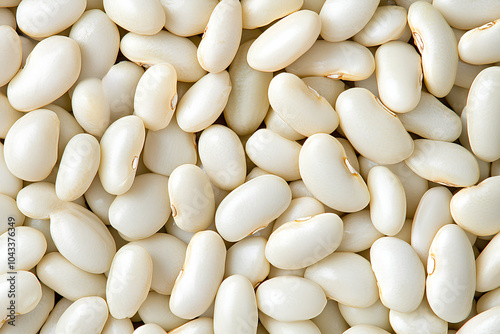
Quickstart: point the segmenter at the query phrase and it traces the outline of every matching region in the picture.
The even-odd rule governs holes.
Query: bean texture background
[[[0,333],[39,334],[465,334],[500,334],[500,1],[494,0],[1,0],[0,9]]]

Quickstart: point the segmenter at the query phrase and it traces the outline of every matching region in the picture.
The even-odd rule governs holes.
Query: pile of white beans
[[[491,334],[500,333],[500,0],[178,0],[0,0],[0,333],[214,334]]]

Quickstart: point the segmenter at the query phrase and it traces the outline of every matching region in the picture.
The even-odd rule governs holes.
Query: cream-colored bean
[[[0,93],[0,138],[4,140],[7,133],[11,127],[18,119],[24,115],[24,113],[18,111],[11,106],[7,97],[4,93]],[[266,93],[267,95],[267,88]]]
[[[500,325],[500,306],[497,306],[486,311],[480,313],[472,318],[463,325],[457,333],[458,334],[466,334],[493,333]]]
[[[407,20],[406,19],[407,13],[404,7],[396,6],[380,6],[375,11],[369,22],[364,27],[360,32],[353,36],[353,40],[367,47],[372,46],[380,45],[392,40],[396,40],[402,36],[407,26]]]
[[[41,232],[43,235],[46,242],[46,249],[45,254],[57,251],[57,249],[50,234],[50,220],[42,219],[34,219],[27,217],[24,222],[24,226],[33,228]]]
[[[198,81],[206,72],[203,70],[198,62],[196,54],[197,50],[196,46],[187,38],[180,37],[166,31],[161,31],[153,36],[147,36],[131,33],[126,34],[122,39],[120,45],[121,52],[129,59],[139,65],[153,65],[161,63],[169,63],[175,68],[179,81],[192,82]]]
[[[270,130],[266,129],[260,129],[250,136],[246,144],[246,153],[253,162],[264,170],[281,177],[288,181],[300,179],[299,164],[299,156],[301,145],[294,141],[289,140]]]
[[[148,296],[139,309],[138,313],[144,323],[154,323],[158,325],[166,331],[168,331],[182,325],[188,321],[178,317],[173,314],[169,308],[169,304],[170,296],[165,295],[157,293],[158,292],[150,291]]]
[[[477,312],[480,313],[497,306],[500,306],[500,288],[497,288],[485,293],[481,296],[477,302]]]
[[[240,331],[251,333],[255,333],[258,325],[258,316],[256,296],[251,283],[248,279],[240,275],[233,275],[223,281],[218,290],[215,301],[214,312],[214,333],[218,334],[227,333],[232,333]]]
[[[467,99],[468,95],[469,89],[460,87],[455,85],[454,85],[452,89],[449,94],[445,97],[447,101],[454,111],[460,116],[466,104]]]
[[[35,275],[28,271],[9,271],[11,272],[0,275],[0,304],[2,307],[0,314],[1,323],[3,324],[11,320],[15,320],[15,316],[25,314],[33,310],[41,300],[42,296],[42,288],[40,283]],[[15,296],[12,296],[12,291],[14,291]]]
[[[292,140],[299,140],[305,138],[305,136],[297,132],[281,119],[279,115],[270,107],[268,112],[264,120],[267,128],[287,139]]]
[[[101,162],[98,170],[100,179],[105,190],[109,193],[115,195],[119,195],[123,194],[129,190],[134,180],[139,160],[139,156],[144,145],[145,131],[144,125],[141,119],[136,116],[131,115],[122,118],[111,124],[103,135],[100,142],[101,146]]]
[[[222,113],[226,105],[232,88],[229,74],[226,70],[219,73],[209,73],[195,83],[184,95],[179,102],[176,113],[177,122],[181,129],[187,132],[198,132],[212,125]]]
[[[426,92],[422,92],[420,100],[415,108],[407,113],[397,115],[407,131],[417,134],[425,138],[429,139],[453,142],[458,138],[462,130],[462,125],[458,115],[439,101],[436,97]]]
[[[386,167],[382,166],[376,166],[370,169],[367,180],[367,185],[370,192],[370,214],[371,220],[376,229],[381,233],[390,236],[396,235],[402,228],[406,218],[406,201],[404,189],[399,178]]]
[[[90,332],[94,332],[98,333],[102,331],[108,317],[108,306],[106,302],[103,298],[95,296],[90,297],[85,297],[77,300],[67,308],[61,316],[56,326],[55,334],[76,333],[81,334]]]
[[[196,164],[197,160],[196,139],[196,135],[192,133],[184,132],[178,125],[174,116],[166,128],[158,131],[148,131],[144,147],[144,163],[149,170],[162,175],[169,176],[175,168],[183,164]]]
[[[270,279],[275,277],[286,276],[291,276],[304,277],[305,269],[307,268],[303,268],[294,270],[290,270],[280,269],[273,266],[272,265],[269,274],[267,278]]]
[[[0,237],[0,249],[3,251],[0,257],[0,274],[3,274],[13,270],[30,270],[38,263],[45,253],[47,247],[47,243],[43,234],[39,231],[33,228],[25,226],[18,226],[3,233]],[[15,248],[13,258],[10,258],[9,254],[13,244]]]
[[[158,325],[154,323],[149,323],[138,327],[133,333],[134,334],[166,334],[168,333],[164,330]]]
[[[169,332],[169,334],[214,334],[213,325],[213,319],[209,317],[200,317],[185,324]]]
[[[170,294],[174,285],[174,283],[182,268],[185,257],[187,245],[182,241],[171,235],[163,233],[157,233],[150,237],[132,242],[131,244],[136,244],[143,247],[147,250],[151,257],[153,265],[153,273],[151,285],[151,289],[163,294]]]
[[[333,79],[340,79],[354,81],[367,79],[375,70],[375,62],[372,53],[365,47],[353,41],[346,41],[335,43],[319,40],[314,43],[314,44],[306,53],[286,68],[287,72],[300,76],[321,76]]]
[[[245,152],[240,139],[232,130],[222,125],[217,124],[209,127],[202,132],[198,142],[198,152],[205,172],[208,176],[211,182],[217,187],[224,190],[232,190],[241,185],[245,182],[246,171]]]
[[[64,297],[58,301],[53,308],[44,324],[40,331],[40,334],[54,334],[57,323],[60,317],[64,312],[64,311],[73,303]]]
[[[288,222],[281,226],[272,233],[266,245],[265,253],[268,260],[273,266],[283,269],[297,269],[307,267],[321,260],[335,251],[340,244],[343,232],[343,224],[341,219],[336,214],[330,213],[323,213],[312,217],[308,217]]]
[[[292,13],[300,9],[304,1],[302,0],[283,1],[271,2],[260,0],[243,0],[241,4],[242,5],[243,25],[243,29],[254,29],[260,27],[265,26],[274,21]]]
[[[476,291],[485,292],[498,288],[500,285],[499,272],[500,274],[500,263],[497,255],[500,248],[500,238],[497,234],[487,245],[484,249],[479,255],[476,260]]]
[[[442,141],[423,139],[414,140],[415,148],[411,156],[404,161],[410,169],[420,176],[430,181],[449,186],[461,187],[474,185],[479,179],[479,167],[477,162],[473,155],[465,148],[457,144]]]
[[[293,199],[288,207],[276,220],[273,226],[273,231],[274,231],[286,223],[306,217],[309,217],[325,213],[325,206],[320,202],[311,196],[305,196],[303,197],[298,197]],[[293,190],[292,192],[292,199],[293,197]]]
[[[377,85],[376,74],[374,71],[368,78],[363,80],[357,81],[354,82],[354,87],[358,87],[367,89],[368,90],[375,96],[379,98],[378,86]]]
[[[78,20],[85,10],[87,1],[83,0],[70,1],[72,2],[49,0],[39,1],[33,0],[21,1],[17,9],[16,18],[19,29],[29,36],[36,39],[40,39],[54,35],[68,28]]]
[[[7,195],[13,198],[15,198],[22,187],[22,180],[13,175],[9,170],[5,162],[4,151],[4,145],[0,143],[0,179],[3,181],[0,184],[0,193]]]
[[[56,246],[60,253],[76,266],[91,273],[103,273],[109,270],[112,259],[116,251],[116,246],[114,240],[109,231],[99,218],[90,211],[74,203],[66,203],[56,210],[50,213],[50,227],[51,235]],[[81,256],[83,252],[87,256]]]
[[[28,111],[36,109],[51,103],[63,95],[76,81],[80,73],[81,67],[81,53],[78,44],[73,40],[67,37],[61,36],[52,36],[38,43],[33,50],[23,69],[16,74],[14,78],[10,81],[7,90],[7,95],[12,106],[16,109],[22,111]],[[27,98],[26,94],[26,90],[31,92]]]
[[[118,25],[127,30],[137,34],[146,35],[153,35],[159,32],[165,24],[165,13],[159,1],[157,0],[148,0],[138,3],[132,0],[123,1],[117,0],[104,0],[103,3],[106,14]]]
[[[475,78],[480,72],[488,67],[488,65],[473,65],[465,62],[459,59],[457,70],[457,75],[455,79],[455,85],[460,87],[469,89],[472,83]]]
[[[439,334],[446,334],[448,329],[448,323],[437,316],[434,313],[430,308],[426,300],[424,299],[418,308],[412,312],[406,313],[391,310],[389,314],[390,324],[397,333],[410,333],[423,332]]]
[[[361,210],[368,204],[370,197],[367,186],[362,178],[352,167],[347,159],[345,152],[340,142],[330,135],[324,134],[315,134],[307,139],[300,152],[299,161],[300,172],[303,180],[308,189],[316,198],[329,207],[345,212],[353,212]],[[336,192],[332,192],[331,189],[345,189],[343,193]]]
[[[57,160],[58,152],[59,127],[60,123],[58,117],[54,112],[44,109],[39,109],[25,115],[15,122],[7,134],[4,143],[4,154],[6,166],[12,174],[21,179],[31,181],[39,181],[44,179],[49,175]]]
[[[349,328],[349,326],[344,319],[340,313],[339,308],[339,304],[332,300],[328,300],[326,305],[321,314],[316,317],[311,319],[314,323],[320,330],[324,334],[340,334]]]
[[[58,252],[53,252],[45,255],[37,265],[37,275],[41,282],[46,285],[65,298],[69,300],[74,301],[80,298],[88,296],[96,296],[105,297],[106,277],[102,274],[92,274],[76,267]]]
[[[364,210],[349,214],[342,217],[344,225],[342,241],[336,251],[349,252],[360,252],[369,249],[374,241],[383,236],[374,226],[370,218],[370,214],[369,210]]]
[[[447,95],[450,91],[454,83],[457,70],[458,59],[457,42],[452,30],[438,9],[427,2],[423,1],[419,1],[411,5],[408,12],[408,22],[417,46],[422,56],[422,61],[423,73],[425,85],[429,92],[439,98]]]
[[[430,248],[427,267],[426,295],[430,306],[436,315],[442,319],[449,322],[458,322],[464,320],[470,312],[476,286],[476,269],[472,247],[464,231],[458,226],[454,224],[449,224],[442,227],[435,236]]]
[[[36,219],[48,219],[51,213],[60,207],[63,202],[57,197],[54,184],[47,182],[37,182],[29,185],[20,190],[17,196],[17,206],[22,213],[28,217]]]
[[[7,8],[0,8],[0,25],[7,25],[13,28],[14,29],[16,29],[17,24],[16,22],[16,18],[13,12]]]
[[[475,155],[482,160],[489,162],[500,159],[500,146],[498,143],[500,137],[496,128],[496,124],[500,124],[500,118],[497,114],[500,107],[500,98],[497,93],[497,87],[500,87],[500,80],[497,78],[500,74],[500,67],[496,66],[483,70],[475,79],[470,88],[466,106],[467,110],[466,116],[467,118],[467,131],[471,148]]]
[[[223,279],[226,254],[226,249],[222,238],[215,232],[206,230],[196,233],[189,243],[183,268],[176,281],[172,291],[170,302],[170,309],[175,315],[185,319],[192,319],[200,315],[207,310],[214,300],[218,288]],[[206,275],[205,279],[201,280],[199,278],[200,272]]]
[[[210,225],[214,218],[215,212],[215,203],[214,194],[209,180],[207,176],[197,165],[185,164],[176,168],[172,173],[168,182],[168,191],[172,210],[172,214],[177,225],[184,230],[191,232],[197,232],[205,229]]]
[[[261,312],[259,312],[259,319],[265,328],[269,333],[290,333],[313,334],[319,334],[321,333],[317,326],[310,320],[295,321],[289,322],[284,322],[276,320],[272,318]]]
[[[392,328],[389,322],[389,309],[384,306],[379,298],[374,304],[366,308],[357,308],[338,303],[338,307],[341,315],[350,326],[354,326],[362,324],[366,325],[370,325],[374,326],[379,327],[385,330],[392,331]]]
[[[242,25],[242,8],[239,0],[221,0],[213,10],[204,32],[203,37],[198,47],[197,54],[198,61],[202,67],[209,72],[216,73],[221,72],[229,66],[237,53],[241,37]]]
[[[247,64],[247,53],[253,41],[249,41],[241,45],[229,69],[229,73],[232,85],[232,88],[224,112],[224,117],[229,127],[239,135],[245,135],[250,134],[256,130],[262,122],[268,111],[269,105],[267,94],[269,84],[273,76],[272,73],[261,72],[254,69]]]
[[[377,240],[373,243],[370,252],[371,265],[377,280],[381,301],[386,307],[399,312],[413,312],[420,304],[424,295],[425,287],[425,270],[417,254],[409,244],[395,237],[385,237]]]
[[[363,325],[357,325],[352,327],[344,332],[343,334],[386,334],[391,333],[379,327],[375,326],[362,324]]]
[[[174,2],[166,0],[160,0],[161,4],[165,10],[165,28],[176,35],[184,37],[202,34],[209,20],[211,14],[218,2],[217,0],[198,0],[186,2]]]
[[[376,69],[376,76],[380,99],[390,110],[400,113],[404,113],[412,110],[418,105],[421,96],[422,76],[422,67],[420,55],[415,51],[414,47],[406,43],[399,41],[392,41],[382,45],[378,48],[375,55]]]
[[[156,131],[165,128],[169,124],[177,105],[177,93],[176,89],[177,83],[177,75],[173,66],[167,63],[160,63],[152,66],[146,70],[139,81],[135,92],[134,103],[134,114],[142,119],[146,128],[152,131]]]
[[[224,199],[216,210],[215,223],[218,231],[225,240],[233,242],[238,241],[251,234],[259,230],[264,228],[283,213],[291,202],[291,192],[289,186],[282,178],[272,175],[263,175],[249,181],[238,187],[227,196]],[[237,225],[233,224],[236,218],[240,221]],[[248,204],[251,197],[251,205]]]
[[[260,311],[276,320],[285,322],[307,320],[317,316],[321,313],[326,304],[326,298],[325,294],[319,285],[312,281],[304,278],[292,276],[281,276],[267,280],[259,285],[256,291],[257,305]]]
[[[139,308],[146,298],[151,286],[153,266],[151,258],[145,248],[135,244],[129,244],[124,246],[115,254],[108,277],[106,288],[106,295],[110,314],[117,319],[130,318],[137,312]]]
[[[354,307],[368,307],[374,304],[378,298],[378,291],[375,276],[368,261],[358,254],[347,252],[334,252],[323,260],[307,268],[305,272],[304,277],[318,283],[324,290],[328,298],[338,301],[340,303]]]
[[[66,147],[58,169],[56,183],[56,194],[61,200],[68,201],[74,201],[85,193],[89,187],[97,173],[100,160],[100,147],[98,142],[92,135],[86,134],[78,134],[71,139]]]
[[[453,219],[450,212],[450,202],[452,198],[451,192],[446,187],[438,186],[430,189],[422,196],[414,216],[411,231],[411,244],[425,266],[427,265],[428,254],[430,246],[436,234],[442,226],[453,223]]]
[[[110,315],[109,315],[105,325],[101,333],[102,334],[132,334],[134,330],[133,324],[132,324],[131,320],[127,318],[123,319],[116,319]]]
[[[249,279],[253,286],[255,287],[269,275],[270,269],[270,265],[265,256],[266,239],[262,237],[253,237],[245,238],[231,246],[227,251],[225,270],[225,276],[226,278],[233,275],[242,275]]]
[[[362,88],[352,88],[342,93],[337,100],[336,109],[340,119],[341,127],[347,138],[353,146],[360,154],[373,161],[383,164],[393,164],[402,161],[410,156],[414,147],[413,140],[404,128],[397,115],[393,113],[380,103],[378,99],[366,89]]]
[[[500,4],[494,0],[480,0],[474,3],[464,0],[455,1],[451,0],[436,0],[432,3],[443,15],[451,26],[455,28],[467,30],[475,28],[500,17]]]
[[[109,208],[111,204],[115,198],[115,196],[110,194],[105,191],[101,183],[98,175],[97,174],[88,189],[84,194],[86,202],[91,210],[107,225],[110,225],[109,218]]]
[[[321,36],[326,40],[332,42],[339,42],[348,39],[358,33],[370,20],[374,14],[380,1],[378,0],[357,0],[353,1],[345,0],[327,0],[321,8],[320,16],[322,25],[321,28]]]
[[[284,68],[296,61],[300,57],[313,45],[319,34],[321,29],[321,22],[319,16],[314,12],[307,10],[300,10],[283,18],[273,25],[258,37],[249,49],[247,59],[249,65],[254,69],[265,72],[274,72]]]
[[[339,95],[344,91],[346,87],[343,81],[337,80],[330,80],[329,78],[318,76],[310,76],[302,78],[306,85],[316,91],[319,95],[323,97],[333,106],[334,106]]]
[[[119,48],[120,40],[119,30],[116,26],[104,12],[98,9],[94,9],[85,12],[72,27],[69,36],[78,43],[82,54],[82,67],[80,75],[80,81],[82,78],[95,77],[102,79],[115,63]]]
[[[109,125],[110,121],[110,109],[101,80],[97,78],[89,78],[81,81],[75,86],[72,97],[72,103],[73,115],[85,131],[99,138],[101,137]]]
[[[0,26],[0,86],[7,84],[16,74],[20,68],[22,60],[22,47],[20,38],[16,32],[15,29],[7,25]]]
[[[102,79],[102,83],[108,102],[110,110],[110,121],[111,123],[121,117],[133,114],[134,98],[137,85],[144,72],[143,68],[132,62],[128,61],[122,61],[112,66]]]
[[[111,225],[126,237],[133,239],[141,239],[149,237],[158,231],[166,222],[171,212],[170,203],[168,193],[168,178],[162,175],[151,173],[146,173],[136,177],[134,182],[130,189],[125,193],[116,197],[111,205],[109,209],[109,217]],[[139,220],[143,224],[136,224]]]
[[[337,114],[331,105],[321,96],[297,76],[289,73],[282,73],[271,79],[268,95],[270,103],[273,109],[279,116],[286,123],[295,130],[305,136],[310,136],[316,133],[331,133],[337,128],[339,120]]]

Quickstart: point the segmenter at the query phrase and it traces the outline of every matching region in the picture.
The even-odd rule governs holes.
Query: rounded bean
[[[101,332],[105,324],[108,317],[108,306],[106,302],[103,298],[95,296],[90,297],[86,297],[79,299],[69,306],[60,317],[55,329],[55,334],[64,334],[69,332],[74,333],[97,332]]]
[[[475,28],[500,17],[500,3],[494,0],[482,0],[472,3],[466,0],[452,1],[454,0],[436,0],[432,3],[442,14],[450,25],[455,28],[467,30]]]
[[[306,217],[309,217],[325,213],[325,206],[315,198],[307,196],[302,197],[298,197],[293,199],[287,209],[278,217],[273,225],[273,231],[274,231],[286,223]],[[293,189],[292,191],[292,199],[293,197]]]
[[[194,320],[190,321],[168,333],[172,334],[213,334],[213,319],[209,317],[201,317]]]
[[[10,311],[11,301],[15,300],[15,315],[23,315],[33,310],[39,303],[42,297],[42,288],[40,283],[35,275],[28,271],[11,271],[11,272],[0,275],[0,304],[2,307],[2,312],[0,313],[0,317],[2,324],[10,320]],[[15,290],[15,299],[14,299],[8,295],[13,294],[8,292],[13,290]]]
[[[162,328],[167,331],[171,330],[186,323],[188,321],[185,319],[179,318],[172,313],[169,307],[170,296],[157,293],[158,292],[150,291],[147,298],[142,304],[138,312],[140,316],[144,323],[154,323]]]
[[[116,24],[129,31],[143,35],[153,35],[159,32],[165,24],[165,13],[159,1],[155,0],[146,0],[140,3],[138,3],[132,0],[103,0],[104,9],[111,20],[113,20]]]
[[[342,304],[338,304],[339,312],[340,310],[341,315],[350,326],[354,326],[362,324],[376,326],[386,330],[393,330],[389,322],[389,314],[390,310],[383,305],[379,298],[374,304],[366,308],[357,308],[349,306]]]
[[[13,270],[29,270],[39,263],[47,248],[47,243],[43,234],[43,233],[31,227],[25,226],[18,226],[4,233],[0,237],[0,249],[3,251],[0,257],[0,274],[3,274]],[[15,260],[9,259],[9,255],[12,244],[14,244],[15,250],[14,254]],[[9,265],[10,262],[16,262],[12,265]]]
[[[186,37],[201,34],[204,30],[209,20],[211,14],[218,2],[217,0],[193,0],[195,1],[182,2],[160,1],[165,11],[165,28],[169,31],[178,36]]]
[[[227,251],[225,270],[225,276],[226,278],[233,275],[241,275],[246,277],[252,284],[255,287],[269,275],[270,269],[270,265],[265,256],[265,251],[266,239],[258,236],[247,237],[231,246]]]
[[[22,47],[20,38],[13,27],[6,25],[0,26],[0,86],[7,84],[16,74],[20,68],[22,60]]]
[[[242,7],[243,21],[243,29],[254,29],[260,27],[265,26],[274,21],[292,13],[300,9],[304,1],[302,0],[294,0],[282,2],[271,2],[263,0],[243,0],[241,3]]]
[[[367,47],[380,45],[393,40],[399,39],[403,34],[407,25],[407,13],[405,7],[395,6],[379,6],[375,11],[369,22],[364,26],[362,30],[353,36],[353,40]]]
[[[321,333],[317,326],[310,320],[295,321],[289,322],[284,322],[276,320],[269,316],[268,316],[261,312],[259,312],[259,319],[262,324],[267,331],[271,333],[290,333],[313,334],[321,334]]]
[[[336,251],[349,252],[360,252],[366,250],[379,238],[384,235],[375,228],[370,218],[370,211],[365,209],[357,212],[348,214],[342,217],[342,220],[344,224],[342,241]]]
[[[391,310],[389,314],[390,324],[396,332],[409,333],[421,331],[425,331],[437,333],[446,333],[448,329],[448,325],[447,322],[435,315],[429,306],[426,300],[424,299],[418,308],[411,312],[407,313]]]

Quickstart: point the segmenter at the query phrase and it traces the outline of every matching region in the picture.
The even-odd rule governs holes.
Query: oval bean
[[[64,334],[69,332],[74,333],[84,333],[89,331],[94,332],[101,332],[108,318],[108,306],[106,302],[103,298],[95,296],[90,297],[86,297],[79,299],[69,306],[60,317],[55,329],[55,334]]]
[[[159,32],[165,24],[165,13],[159,1],[155,0],[148,0],[138,3],[132,0],[127,0],[123,1],[117,0],[103,0],[103,5],[107,15],[117,24],[128,31],[143,35],[153,35]]]

